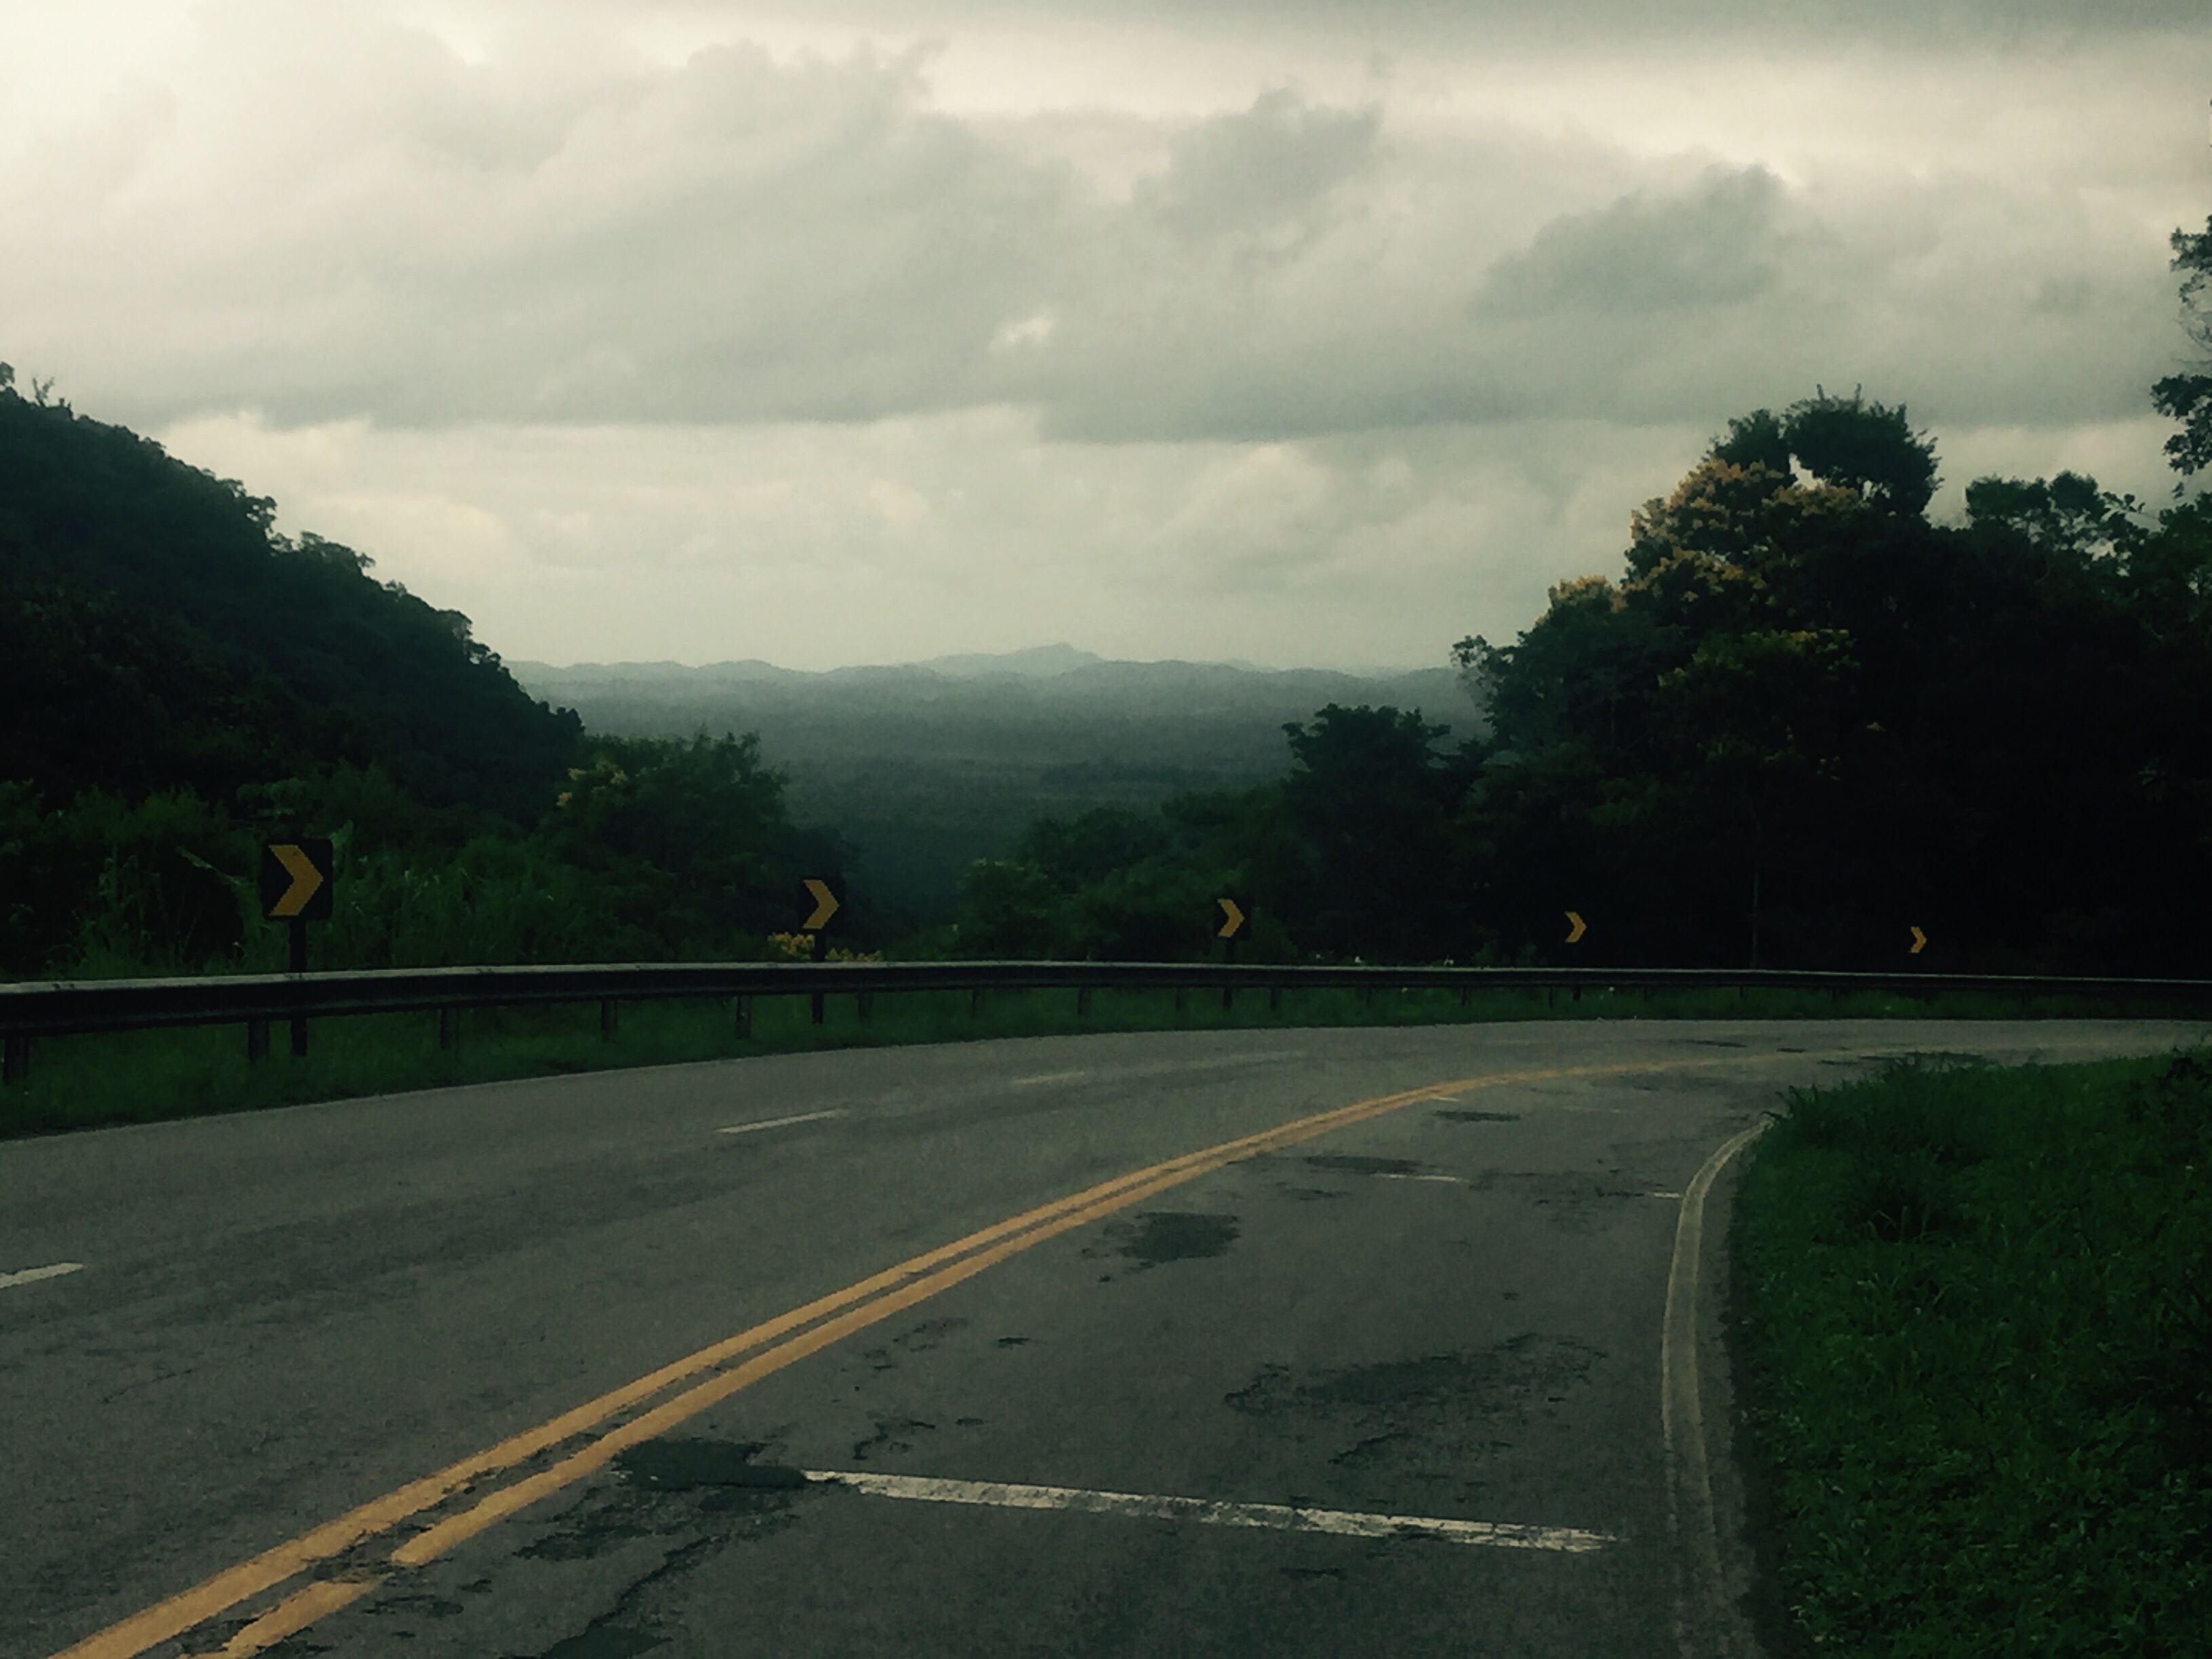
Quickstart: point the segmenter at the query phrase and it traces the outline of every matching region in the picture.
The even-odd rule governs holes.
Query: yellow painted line
[[[223,1647],[192,1659],[247,1659],[305,1628],[324,1616],[352,1602],[384,1583],[383,1576],[359,1580],[325,1580],[311,1583],[238,1632]]]
[[[392,1553],[397,1565],[416,1565],[600,1468],[629,1446],[647,1439],[769,1374],[1053,1237],[1228,1164],[1420,1102],[1479,1088],[1721,1062],[1702,1056],[1689,1060],[1532,1070],[1439,1083],[1325,1111],[1117,1176],[939,1247],[693,1353],[438,1472],[397,1489],[82,1640],[52,1659],[129,1659],[453,1497],[485,1475],[512,1468],[695,1375],[757,1348],[775,1347],[605,1433],[560,1463],[492,1493],[475,1506],[428,1528]]]

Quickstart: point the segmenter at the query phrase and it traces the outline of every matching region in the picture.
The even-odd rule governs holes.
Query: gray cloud
[[[1638,192],[1593,211],[1559,218],[1545,226],[1528,249],[1506,255],[1492,267],[1479,295],[1478,310],[1508,316],[1566,311],[1646,313],[1744,302],[1770,290],[1776,283],[1784,234],[1778,224],[1784,189],[1764,166],[1734,171],[1717,168],[1682,197],[1655,199]]]
[[[1757,35],[1768,40],[1813,42],[2017,42],[2043,35],[2110,37],[2138,32],[2201,27],[2204,17],[2197,0],[1859,0],[1849,6],[1818,6],[1794,0],[1582,0],[1566,7],[1553,0],[1117,0],[1109,13],[1125,23],[1158,22],[1190,32],[1300,29],[1342,35],[1379,35],[1399,40],[1486,43],[1680,41],[1686,34]],[[811,0],[806,12],[890,31],[1034,26],[1040,16],[1094,22],[1109,10],[1095,0]]]
[[[1617,568],[1628,507],[1672,483],[1729,414],[1859,381],[1936,430],[1949,477],[2079,467],[2148,495],[2164,483],[2143,390],[2180,352],[2164,235],[2201,211],[2206,32],[2127,34],[2183,15],[2081,9],[1955,8],[1921,23],[1844,26],[1733,9],[1437,5],[1143,6],[811,3],[783,15],[701,0],[443,0],[434,12],[212,0],[127,69],[100,69],[141,0],[82,0],[113,25],[47,87],[23,30],[74,7],[0,16],[0,354],[95,414],[161,430],[181,454],[276,495],[286,525],[348,538],[520,657],[764,657],[806,665],[1070,639],[1110,653],[1431,662],[1465,631],[1510,637],[1560,576]]]
[[[1279,88],[1262,94],[1248,111],[1197,124],[1172,139],[1167,168],[1140,181],[1137,201],[1179,237],[1198,243],[1259,238],[1261,249],[1286,255],[1323,229],[1337,188],[1373,170],[1380,112],[1315,108],[1291,91]]]
[[[1940,171],[1874,155],[1779,167],[1679,152],[1647,156],[1488,121],[1439,125],[1415,103],[1328,104],[1281,85],[1208,117],[1121,118],[1123,147],[1140,160],[1125,187],[1067,158],[1054,118],[994,123],[936,107],[926,50],[775,58],[755,46],[717,46],[667,63],[471,64],[421,30],[363,20],[341,37],[263,30],[248,7],[190,71],[133,86],[0,175],[0,210],[18,233],[0,284],[11,358],[142,420],[252,407],[281,424],[364,416],[386,423],[856,421],[1002,404],[1032,410],[1049,436],[1099,441],[1250,440],[1521,417],[1705,422],[1823,381],[1858,382],[1963,418],[2063,421],[2125,413],[2170,349],[2161,224],[2094,180],[2094,153],[2075,181]]]

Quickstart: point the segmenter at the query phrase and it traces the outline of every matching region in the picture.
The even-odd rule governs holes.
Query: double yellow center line
[[[1036,1244],[1224,1166],[1413,1104],[1480,1088],[1659,1068],[1649,1062],[1527,1071],[1440,1083],[1336,1108],[1126,1174],[971,1233],[675,1361],[532,1429],[384,1495],[78,1642],[53,1659],[131,1659],[466,1492],[469,1489],[590,1433],[581,1447],[416,1531],[389,1553],[390,1568],[420,1567],[507,1517],[601,1468],[623,1450],[665,1431],[768,1376],[937,1294]],[[215,1650],[230,1659],[256,1653],[377,1588],[390,1569],[317,1579],[294,1591]],[[706,1378],[632,1416],[626,1413],[702,1372]]]

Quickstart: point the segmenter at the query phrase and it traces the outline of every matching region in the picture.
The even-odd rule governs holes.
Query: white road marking
[[[64,1275],[82,1270],[85,1264],[79,1262],[61,1262],[55,1264],[10,1273],[0,1273],[0,1290],[5,1289]]]
[[[1683,1195],[1679,1192],[1660,1191],[1651,1191],[1645,1196],[1657,1199],[1679,1200]]]
[[[841,1108],[783,1117],[719,1128],[717,1133],[733,1135],[740,1134],[836,1117],[843,1115]]]
[[[1366,1513],[1033,1486],[931,1479],[878,1474],[804,1470],[811,1482],[841,1484],[879,1497],[1015,1509],[1054,1510],[1190,1521],[1201,1523],[1374,1538],[1426,1537],[1466,1545],[1588,1553],[1620,1540],[1612,1535],[1570,1528]]]
[[[1709,1190],[1727,1164],[1769,1126],[1769,1118],[1734,1136],[1713,1152],[1692,1178],[1679,1213],[1663,1314],[1661,1352],[1662,1442],[1668,1473],[1667,1513],[1670,1540],[1682,1567],[1675,1591],[1675,1633],[1684,1659],[1718,1653],[1753,1651],[1756,1648],[1723,1577],[1706,1440],[1704,1433],[1698,1364],[1698,1292],[1701,1266],[1704,1209]]]
[[[1018,1079],[1009,1080],[1008,1087],[1027,1087],[1075,1080],[1090,1075],[1086,1070],[1077,1069]]]
[[[1463,1178],[1443,1175],[1385,1172],[1382,1178],[1395,1180],[1465,1184]]]

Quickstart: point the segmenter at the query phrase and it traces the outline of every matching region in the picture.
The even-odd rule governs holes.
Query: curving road
[[[654,1655],[1666,1655],[1754,1650],[1717,1320],[1723,1176],[1692,1252],[1682,1194],[1782,1091],[1912,1052],[2063,1060],[2170,1048],[2198,1028],[2144,1024],[1624,1023],[1078,1037],[783,1057],[496,1085],[0,1145],[0,1653],[441,1655],[594,1659]],[[1662,1332],[1671,1277],[1682,1326],[1662,1424]]]

